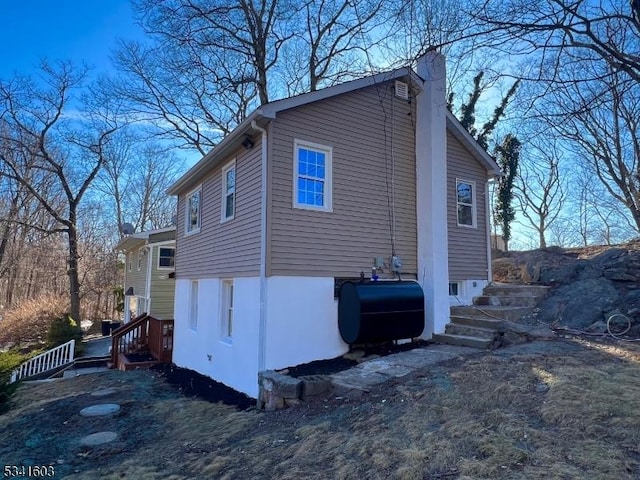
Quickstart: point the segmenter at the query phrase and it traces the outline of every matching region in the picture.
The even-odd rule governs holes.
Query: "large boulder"
[[[546,323],[578,329],[584,329],[598,321],[606,320],[607,314],[616,309],[620,294],[610,281],[604,278],[595,278],[575,281],[558,287],[538,305],[540,309],[539,319]]]

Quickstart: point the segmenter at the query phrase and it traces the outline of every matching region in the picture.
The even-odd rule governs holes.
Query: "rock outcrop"
[[[522,252],[496,252],[493,263],[494,281],[501,282],[549,285],[552,289],[539,306],[536,320],[555,326],[594,332],[606,332],[607,320],[616,313],[622,313],[631,320],[632,333],[637,330],[640,335],[640,239],[621,245],[563,249],[558,247]],[[625,325],[614,326],[624,329]]]

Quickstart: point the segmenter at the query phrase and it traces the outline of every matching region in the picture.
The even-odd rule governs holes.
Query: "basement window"
[[[232,344],[234,316],[234,284],[232,279],[222,280],[222,287],[221,318],[222,322],[221,327],[221,332],[222,340],[227,343]]]
[[[459,283],[457,282],[449,282],[449,296],[458,296],[459,294]]]

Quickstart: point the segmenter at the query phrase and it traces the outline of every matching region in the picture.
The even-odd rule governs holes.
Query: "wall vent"
[[[400,81],[395,81],[395,96],[402,99],[407,100],[409,99],[409,93],[408,84],[404,82]]]

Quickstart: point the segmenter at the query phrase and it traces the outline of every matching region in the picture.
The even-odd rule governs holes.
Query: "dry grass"
[[[640,357],[634,345],[570,344],[565,352],[503,355],[486,354],[438,365],[402,381],[372,391],[359,400],[335,399],[276,413],[243,412],[179,395],[150,372],[114,372],[58,384],[24,386],[17,392],[18,407],[0,419],[0,437],[16,439],[15,447],[0,448],[0,457],[13,464],[30,457],[39,462],[64,461],[59,468],[63,478],[151,479],[234,479],[238,478],[317,479],[590,479],[640,479]],[[91,430],[76,412],[91,401],[88,393],[99,385],[118,387],[124,414],[93,426],[120,432],[121,442],[87,451],[77,446],[77,439]],[[36,433],[65,448],[52,452],[25,447]],[[25,432],[25,424],[36,426]]]
[[[47,333],[52,322],[55,318],[59,318],[68,311],[68,302],[61,297],[46,296],[24,302],[14,309],[3,312],[3,317],[0,321],[0,345],[11,344],[18,345],[41,344],[46,342]]]

